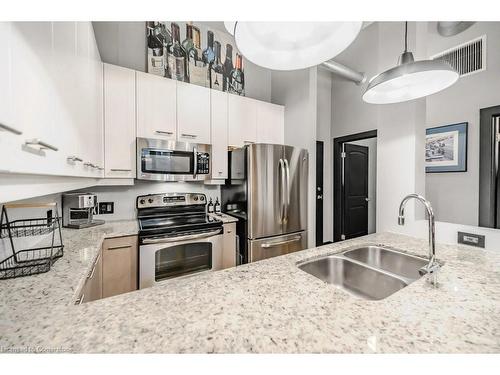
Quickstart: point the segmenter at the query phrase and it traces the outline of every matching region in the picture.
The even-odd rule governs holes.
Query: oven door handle
[[[216,230],[199,234],[182,236],[167,238],[145,239],[141,242],[144,244],[148,244],[165,243],[177,242],[189,240],[199,239],[213,236],[221,233],[221,229],[217,229],[219,230]]]

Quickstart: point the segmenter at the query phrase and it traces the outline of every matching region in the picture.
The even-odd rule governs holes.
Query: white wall
[[[272,84],[271,99],[273,103],[285,105],[285,132],[284,136],[285,144],[307,149],[309,153],[308,204],[308,243],[310,247],[315,245],[315,152],[316,145],[317,75],[317,68],[312,68],[295,71],[281,72],[276,71],[272,73]]]
[[[361,140],[357,141],[349,142],[347,143],[368,147],[368,198],[370,199],[368,202],[368,233],[371,234],[376,232],[376,195],[377,173],[377,138],[370,138]]]
[[[333,78],[331,73],[323,69],[318,69],[317,74],[317,127],[316,136],[318,141],[324,141],[323,184],[323,242],[333,241],[333,171],[331,162],[333,155],[333,142],[331,134],[332,110],[332,100],[331,96],[332,90],[332,82]]]
[[[455,85],[441,92],[427,98],[426,128],[463,122],[468,122],[468,165],[467,172],[443,173],[426,174],[426,190],[427,198],[432,202],[438,220],[443,221],[471,225],[478,225],[479,187],[479,109],[493,106],[500,105],[500,47],[500,22],[477,22],[467,30],[455,36],[444,38],[437,33],[435,21],[428,24],[427,37],[427,52],[430,56],[486,34],[486,71],[481,72],[468,76],[461,77]]]
[[[98,46],[103,62],[126,67],[132,69],[142,71],[146,71],[146,55],[147,51],[146,40],[146,27],[145,22],[93,22],[94,29]],[[260,67],[243,58],[243,67],[245,75],[245,95],[248,97],[269,102],[271,98],[271,71]],[[223,22],[195,22],[196,24],[216,30],[226,32]],[[183,30],[182,22],[178,22]],[[207,33],[203,33],[204,38]]]

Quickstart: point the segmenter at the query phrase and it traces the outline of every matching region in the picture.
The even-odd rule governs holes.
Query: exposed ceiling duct
[[[335,60],[329,60],[322,63],[320,66],[333,73],[354,82],[358,85],[363,84],[366,80],[366,75],[353,69],[349,67],[334,61]]]
[[[454,22],[448,21],[442,21],[438,22],[437,27],[438,32],[441,36],[448,37],[456,35],[462,32],[467,29],[474,24],[474,22],[458,21],[452,21]]]

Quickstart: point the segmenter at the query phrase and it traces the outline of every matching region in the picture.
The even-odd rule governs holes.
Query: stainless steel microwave
[[[137,138],[137,178],[143,180],[170,181],[195,181],[211,179],[211,145],[180,142],[146,138]]]

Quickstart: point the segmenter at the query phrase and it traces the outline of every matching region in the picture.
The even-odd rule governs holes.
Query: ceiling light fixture
[[[232,35],[234,35],[234,33],[235,27],[237,22],[235,21],[224,21],[224,25],[226,30]]]
[[[412,53],[408,51],[407,46],[408,42],[407,31],[407,21],[405,24],[405,48],[403,53],[399,58],[398,65],[375,76],[370,80],[363,96],[363,100],[368,103],[375,104],[386,104],[403,102],[427,96],[440,91],[454,84],[459,79],[459,74],[446,62],[439,60],[425,60],[415,61]]]
[[[318,65],[336,56],[348,47],[355,39],[361,30],[362,22],[236,22],[234,28],[234,35],[237,47],[244,56],[255,64],[272,70],[296,70]],[[225,23],[226,28],[230,30],[232,26]]]

